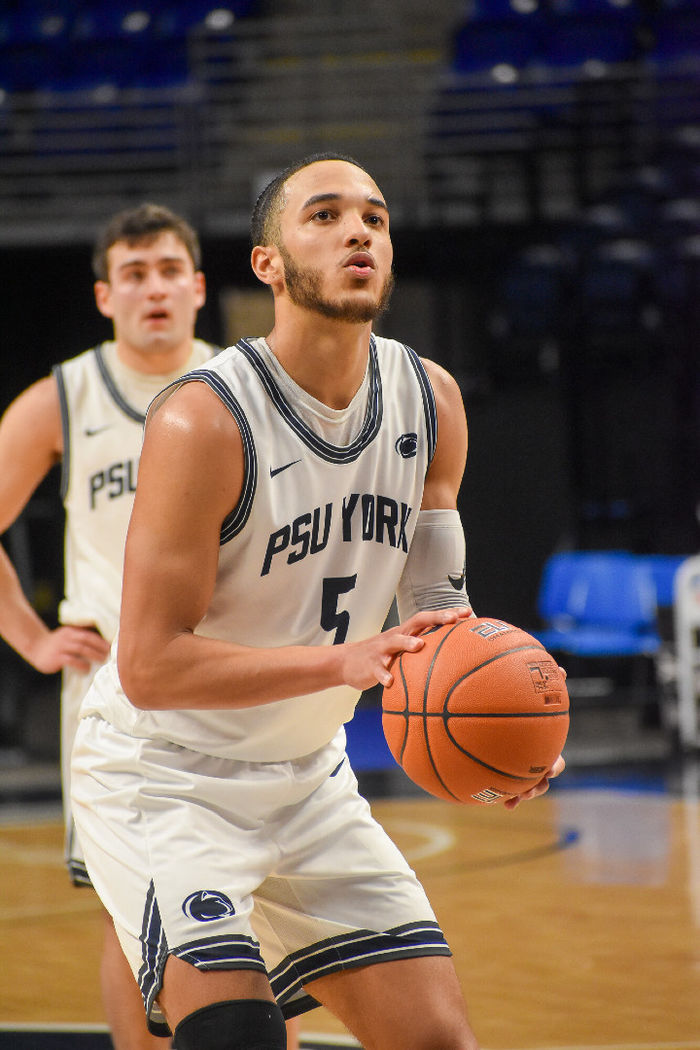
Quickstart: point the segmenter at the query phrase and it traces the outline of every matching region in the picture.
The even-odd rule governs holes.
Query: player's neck
[[[371,324],[348,324],[320,319],[311,325],[285,326],[276,325],[267,338],[268,345],[290,377],[309,394],[330,408],[339,409],[347,407],[362,383],[367,367],[371,329]]]
[[[190,338],[176,347],[170,346],[161,348],[154,346],[144,349],[133,346],[123,340],[115,339],[117,356],[121,364],[130,369],[137,372],[154,375],[168,375],[184,368],[192,353],[194,339]]]

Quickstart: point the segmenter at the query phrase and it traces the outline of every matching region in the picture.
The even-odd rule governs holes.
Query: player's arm
[[[444,368],[426,358],[423,363],[429,376],[435,397],[438,425],[437,443],[433,459],[427,472],[421,510],[440,509],[455,509],[466,466],[468,446],[468,429],[462,394],[456,381]]]
[[[240,432],[224,404],[204,383],[185,383],[153,412],[146,426],[136,494],[126,544],[117,664],[124,691],[136,708],[153,709],[250,707],[346,683],[360,690],[392,679],[388,667],[395,653],[424,644],[416,635],[429,623],[448,622],[455,617],[444,612],[422,614],[404,631],[385,632],[363,642],[332,646],[250,647],[194,634],[213,596],[218,562],[221,523],[238,503],[244,478],[244,456]]]
[[[53,377],[47,377],[34,384],[17,397],[7,409],[0,421],[0,533],[4,533],[17,519],[37,487],[52,467],[59,462],[62,454],[62,430],[57,386]],[[108,646],[95,632],[83,628],[61,627],[52,631],[37,614],[24,593],[16,571],[4,547],[0,545],[0,636],[39,672],[52,673],[68,665],[87,671],[92,660],[104,660]]]
[[[435,397],[438,423],[437,443],[433,459],[427,472],[422,502],[413,538],[397,593],[397,602],[400,620],[404,621],[420,610],[455,607],[471,610],[466,589],[466,546],[463,528],[457,508],[457,499],[466,464],[468,437],[466,416],[460,390],[454,378],[436,363],[425,359],[423,363],[428,373]]]

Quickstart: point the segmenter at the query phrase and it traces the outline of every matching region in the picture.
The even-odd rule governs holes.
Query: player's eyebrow
[[[314,195],[307,200],[302,207],[303,210],[316,204],[331,201],[336,201],[341,199],[342,195],[336,192],[328,192]],[[369,196],[367,199],[367,203],[379,208],[388,211],[387,204],[380,198]]]
[[[143,266],[148,265],[147,260],[140,256],[136,256],[126,260],[117,268],[120,272],[134,266]],[[162,256],[157,261],[158,265],[175,263],[179,264],[183,262],[182,256]]]

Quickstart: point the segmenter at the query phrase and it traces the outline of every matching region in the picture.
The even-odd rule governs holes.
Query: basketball
[[[490,804],[524,792],[535,786],[561,753],[569,729],[569,698],[562,670],[540,642],[521,629],[498,619],[479,617],[430,628],[422,633],[426,643],[419,651],[402,653],[392,664],[393,684],[382,691],[382,726],[391,753],[410,779],[434,796],[467,804]]]

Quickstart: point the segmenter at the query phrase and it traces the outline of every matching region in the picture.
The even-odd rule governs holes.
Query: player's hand
[[[50,674],[60,671],[65,667],[70,667],[84,673],[89,672],[92,664],[104,662],[109,654],[110,645],[100,634],[91,628],[62,625],[53,630],[43,634],[28,657],[28,661],[40,672]]]
[[[560,775],[565,770],[565,760],[561,754],[551,768],[539,782],[525,793],[508,798],[504,803],[505,808],[512,810],[521,802],[533,799],[545,793],[549,787],[550,780]]]
[[[377,685],[390,686],[393,681],[391,666],[396,656],[405,651],[418,651],[426,642],[419,636],[421,632],[432,626],[454,623],[471,615],[470,606],[439,610],[426,610],[415,614],[403,623],[365,641],[357,643],[346,643],[342,646],[343,656],[342,676],[344,683],[362,691]]]
[[[394,631],[409,635],[416,635],[433,626],[456,622],[461,619],[475,617],[470,605],[438,610],[424,610],[417,613],[396,627],[390,629],[384,633],[388,634]]]

